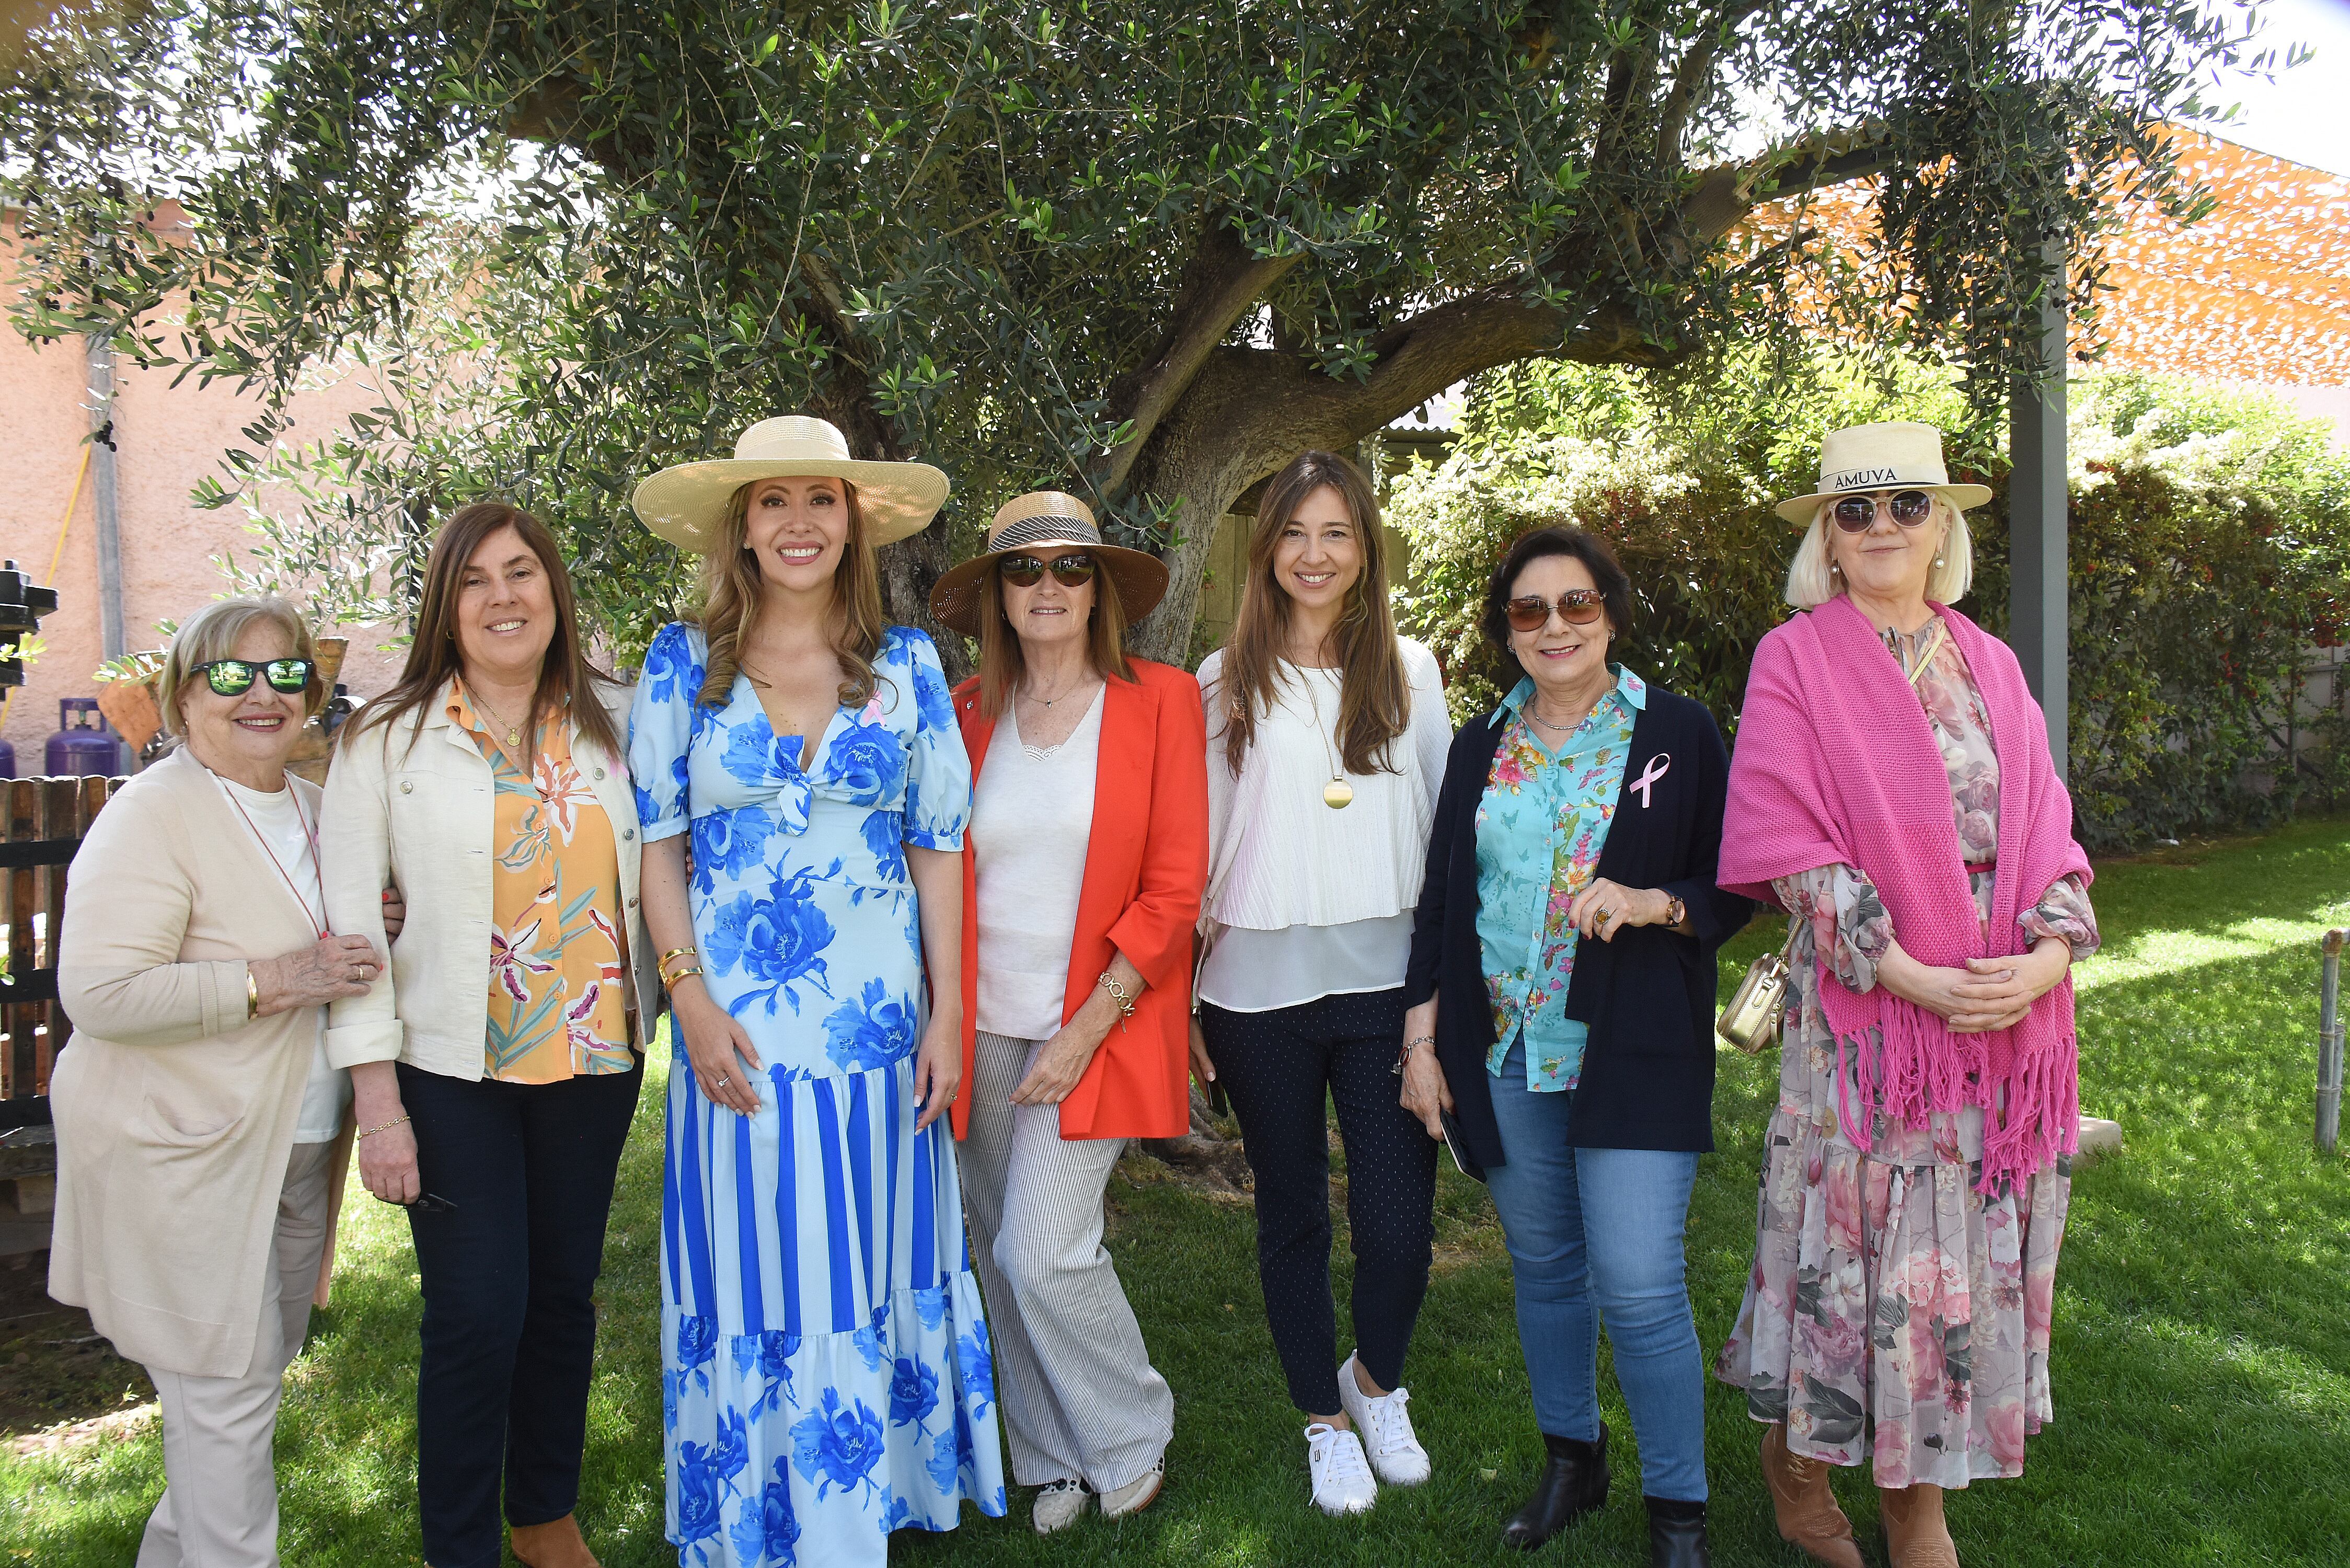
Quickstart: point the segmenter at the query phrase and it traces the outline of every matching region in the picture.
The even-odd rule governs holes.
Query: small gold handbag
[[[1782,1024],[1794,951],[1802,917],[1791,917],[1787,940],[1780,951],[1756,959],[1752,964],[1717,1021],[1716,1033],[1722,1041],[1748,1055],[1759,1054],[1777,1043]]]

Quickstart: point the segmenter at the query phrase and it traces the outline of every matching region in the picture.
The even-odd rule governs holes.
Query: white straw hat
[[[1943,431],[1929,423],[1890,421],[1833,431],[1822,436],[1819,486],[1814,493],[1781,502],[1775,511],[1787,522],[1809,525],[1820,503],[1847,493],[1910,488],[1937,490],[1961,512],[1990,500],[1991,491],[1981,484],[1950,483],[1942,455]]]
[[[827,421],[806,416],[785,416],[761,421],[742,432],[733,460],[712,459],[668,466],[639,483],[630,500],[635,512],[652,532],[683,550],[705,555],[717,546],[717,531],[737,490],[756,480],[789,477],[835,477],[851,484],[871,543],[876,547],[920,532],[931,521],[949,493],[950,483],[942,471],[925,463],[853,460],[842,431]]]

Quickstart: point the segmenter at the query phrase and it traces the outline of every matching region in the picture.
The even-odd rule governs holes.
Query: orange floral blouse
[[[571,725],[541,720],[533,732],[533,774],[526,778],[475,709],[459,680],[447,708],[452,721],[473,736],[494,777],[494,900],[485,1074],[498,1081],[537,1084],[630,1071],[636,1063],[629,1043],[617,846],[609,820],[571,755]]]

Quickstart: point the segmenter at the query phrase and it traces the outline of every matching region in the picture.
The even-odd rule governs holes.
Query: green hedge
[[[2278,770],[2293,670],[2307,648],[2340,643],[2350,607],[2350,466],[2317,426],[2271,400],[2111,372],[2071,387],[2072,783],[2083,839],[2099,850],[2193,832],[2263,825],[2310,802],[2333,803],[2350,781],[2350,746],[2339,716],[2300,726],[2305,749],[2296,772]],[[1735,369],[1724,383],[1659,401],[1628,372],[1537,366],[1474,385],[1452,455],[1396,476],[1388,514],[1413,544],[1414,580],[1399,605],[1404,626],[1436,649],[1453,674],[1456,718],[1492,703],[1494,663],[1473,626],[1486,575],[1514,536],[1544,522],[1571,521],[1609,538],[1633,577],[1638,611],[1623,655],[1652,680],[1706,702],[1732,734],[1752,646],[1787,613],[1780,590],[1799,532],[1777,519],[1769,503],[1810,486],[1822,430],[1877,418],[1922,418],[1960,431],[1967,416],[1948,379],[1924,366],[1897,365],[1882,384],[1848,364],[1823,359],[1802,397],[1764,397],[1760,366]],[[1960,607],[1996,634],[2005,633],[2008,585],[2005,461],[1998,452],[1953,450],[1954,464],[1993,488],[1992,501],[1970,514],[1978,562],[1973,589]]]

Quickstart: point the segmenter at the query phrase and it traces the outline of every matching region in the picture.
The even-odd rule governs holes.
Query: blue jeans
[[[1590,1441],[1598,1436],[1597,1333],[1603,1315],[1613,1345],[1615,1368],[1634,1428],[1646,1496],[1681,1501],[1705,1500],[1703,1368],[1685,1282],[1683,1234],[1699,1156],[1694,1152],[1573,1147],[1566,1141],[1572,1092],[1531,1092],[1521,1042],[1490,1086],[1506,1164],[1489,1171],[1489,1186],[1512,1255],[1519,1329],[1539,1428],[1551,1436]]]

